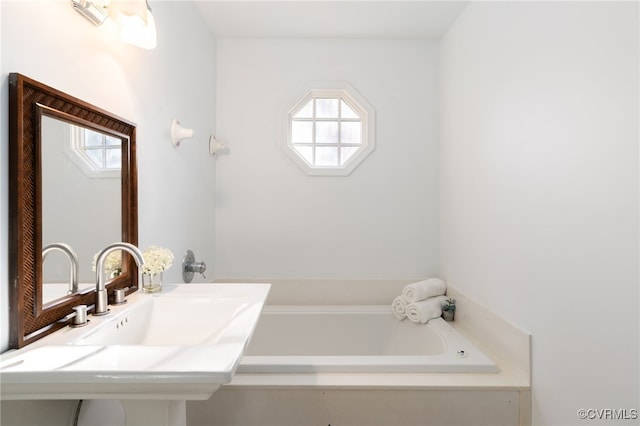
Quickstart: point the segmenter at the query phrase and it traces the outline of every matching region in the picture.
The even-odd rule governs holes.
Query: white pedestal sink
[[[64,328],[22,349],[6,352],[0,356],[1,398],[6,400],[65,399],[118,399],[124,403],[127,425],[184,425],[184,401],[208,399],[221,385],[230,381],[249,342],[269,290],[270,284],[184,284],[165,286],[163,292],[153,295],[134,293],[123,306],[110,306],[111,314],[101,317],[90,316],[90,324],[80,328]]]

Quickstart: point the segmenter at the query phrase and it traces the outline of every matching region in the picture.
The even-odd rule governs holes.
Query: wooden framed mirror
[[[43,279],[43,237],[55,240],[44,243],[63,243],[67,246],[83,246],[77,256],[88,271],[94,254],[111,242],[122,241],[137,245],[138,236],[137,215],[136,125],[95,106],[17,73],[9,75],[9,290],[10,348],[20,348],[68,324],[73,306],[84,304],[90,307],[94,304],[95,272],[83,273],[86,283],[75,289],[51,296]],[[138,286],[134,263],[128,254],[122,254],[121,272],[106,284],[110,294],[117,288],[128,288],[128,292],[135,291]],[[108,158],[102,163],[89,161],[89,169],[94,168],[93,176],[81,177],[79,165],[65,166],[63,158],[73,156],[77,146],[83,146],[90,159]],[[70,145],[71,151],[62,154],[53,148],[54,144]],[[76,177],[62,177],[69,174]]]

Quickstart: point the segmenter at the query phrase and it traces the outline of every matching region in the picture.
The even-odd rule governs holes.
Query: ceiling
[[[212,1],[194,0],[195,5],[214,35],[218,38],[381,38],[440,39],[453,23],[470,1],[438,1],[420,0],[406,1],[400,0],[380,1],[354,0],[350,1],[324,0],[306,1],[302,0],[288,1],[273,1],[269,0],[253,1],[238,0],[232,1]]]

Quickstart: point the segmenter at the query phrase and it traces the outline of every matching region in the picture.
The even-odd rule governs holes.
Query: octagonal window
[[[309,175],[345,176],[349,174],[374,150],[375,110],[347,84],[337,89],[312,89],[289,110],[286,153]]]

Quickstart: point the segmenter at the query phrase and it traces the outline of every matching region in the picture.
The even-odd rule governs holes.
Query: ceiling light
[[[155,21],[151,12],[151,8],[146,0],[122,1],[124,0],[71,0],[73,8],[90,21],[96,26],[101,25],[109,16],[117,23],[120,29],[120,36],[123,41],[129,44],[146,49],[152,49],[156,47],[156,30]]]
[[[132,3],[138,7],[122,8],[115,13],[115,21],[119,23],[120,29],[120,36],[123,41],[129,44],[146,49],[151,49],[155,48],[157,43],[156,38],[156,28],[154,19],[148,2],[127,2],[130,6]],[[140,3],[145,6],[140,8]],[[110,16],[114,16],[111,12]]]

